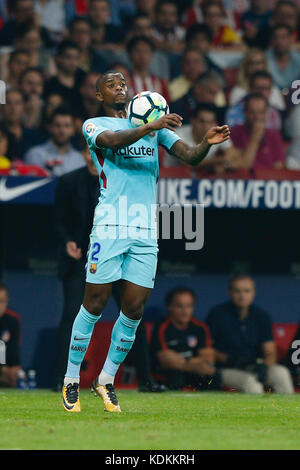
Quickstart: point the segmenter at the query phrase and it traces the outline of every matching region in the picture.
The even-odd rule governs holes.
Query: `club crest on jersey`
[[[92,273],[92,274],[96,273],[97,269],[97,264],[93,263],[91,263],[90,266],[90,273]]]
[[[96,130],[96,126],[92,123],[88,123],[85,127],[85,131],[88,135],[92,135],[95,131]]]
[[[187,337],[187,343],[190,348],[193,348],[197,346],[198,342],[198,340],[196,336],[191,335]]]

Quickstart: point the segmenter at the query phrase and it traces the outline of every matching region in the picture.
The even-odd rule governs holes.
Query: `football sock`
[[[131,320],[121,312],[112,330],[111,342],[107,357],[97,382],[101,385],[105,385],[109,383],[113,383],[114,379],[120,365],[123,362],[131,348],[135,339],[136,330],[141,320]]]
[[[69,352],[68,364],[66,373],[64,378],[79,378],[80,371],[80,367],[88,347],[93,331],[95,323],[99,320],[101,316],[96,316],[88,312],[82,305],[74,321],[72,331]]]

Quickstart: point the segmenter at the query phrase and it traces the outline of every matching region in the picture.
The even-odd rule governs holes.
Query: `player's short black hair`
[[[262,94],[258,93],[251,93],[247,95],[244,101],[244,109],[247,110],[250,101],[255,99],[259,99],[264,101],[266,105],[267,106],[268,106],[268,102],[267,100]]]
[[[152,51],[153,52],[156,50],[154,42],[151,39],[146,36],[142,35],[137,35],[139,36],[135,36],[128,42],[127,47],[127,51],[129,55],[130,55],[132,51],[139,42],[143,42],[147,44],[148,44]]]
[[[268,79],[272,84],[273,80],[271,75],[268,71],[264,70],[259,70],[250,75],[249,81],[250,87],[253,85],[254,81],[258,78],[261,78]]]
[[[194,303],[196,300],[196,296],[195,292],[191,289],[185,286],[178,286],[168,291],[168,292],[165,297],[165,303],[167,307],[171,304],[175,296],[179,294],[188,293],[193,297]]]
[[[187,29],[185,37],[185,41],[187,45],[199,34],[205,36],[208,42],[212,42],[213,38],[213,34],[211,30],[208,25],[204,24],[194,23]]]
[[[96,82],[96,90],[97,92],[100,91],[100,86],[104,78],[105,77],[110,74],[121,74],[121,72],[111,69],[107,71],[104,74],[99,76]]]
[[[63,55],[66,50],[69,49],[75,49],[78,51],[80,51],[80,49],[78,45],[73,41],[67,40],[63,40],[58,46],[56,50],[56,55],[59,56]]]
[[[239,280],[250,279],[255,285],[254,280],[250,274],[246,273],[240,273],[232,276],[229,280],[228,285],[228,289],[231,290],[233,286],[234,283]]]
[[[198,113],[202,111],[214,113],[215,119],[217,119],[217,108],[213,103],[209,103],[203,102],[204,103],[199,103],[192,112],[191,117],[194,118],[198,115]]]
[[[55,108],[50,117],[49,122],[49,123],[53,123],[53,122],[57,115],[58,116],[70,116],[72,119],[73,121],[74,117],[71,110],[66,106],[59,106]]]
[[[6,284],[3,280],[0,280],[0,291],[1,291],[5,290],[8,294],[8,288]]]
[[[291,37],[292,34],[293,36],[293,31],[291,27],[289,25],[282,23],[280,23],[273,26],[271,35],[274,36],[275,32],[281,29],[285,29]]]

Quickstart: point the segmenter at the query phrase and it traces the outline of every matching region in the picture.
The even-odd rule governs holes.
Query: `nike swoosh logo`
[[[81,340],[86,340],[86,338],[80,338],[74,337],[74,340],[80,341]]]
[[[121,342],[126,342],[133,343],[133,341],[126,340],[121,338]]]
[[[0,201],[9,201],[17,198],[44,185],[50,182],[52,178],[47,178],[29,183],[24,184],[16,187],[12,187],[12,188],[6,186],[6,184],[7,178],[4,178],[0,180]]]
[[[63,401],[64,405],[68,410],[72,410],[73,409],[75,405],[68,405],[68,404],[64,398],[63,396]]]

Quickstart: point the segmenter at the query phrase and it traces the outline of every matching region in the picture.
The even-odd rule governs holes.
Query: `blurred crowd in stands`
[[[0,169],[5,170],[19,163],[41,169],[40,174],[59,176],[85,164],[81,154],[84,148],[80,127],[85,119],[101,115],[102,110],[95,97],[95,81],[105,71],[113,69],[123,73],[128,83],[130,97],[142,90],[154,90],[164,95],[170,106],[170,110],[184,116],[183,126],[178,132],[187,143],[199,143],[207,130],[212,125],[227,123],[231,129],[231,140],[224,145],[212,149],[208,157],[202,164],[203,171],[215,174],[221,174],[239,169],[300,169],[300,99],[300,1],[278,0],[0,0],[0,63],[1,79],[6,85],[6,104],[0,105]],[[162,167],[173,167],[179,163],[162,150],[160,157]]]

